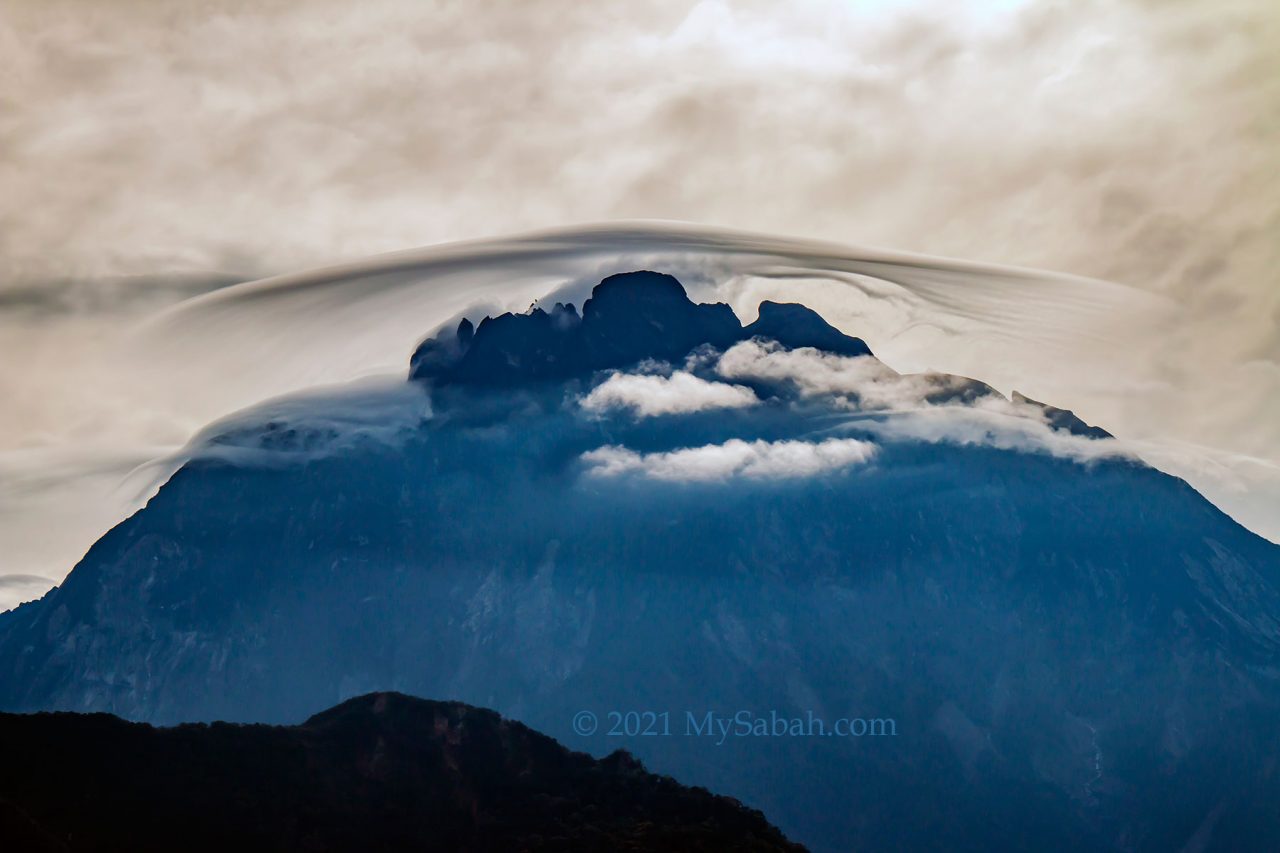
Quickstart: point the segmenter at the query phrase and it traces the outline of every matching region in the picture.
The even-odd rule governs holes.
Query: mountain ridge
[[[487,709],[382,691],[353,698],[293,726],[194,724],[162,729],[101,714],[0,715],[0,835],[30,851],[271,849],[320,850],[604,850],[611,849],[708,851],[726,849],[800,851],[758,813],[733,800],[650,773],[624,750],[596,760]]]

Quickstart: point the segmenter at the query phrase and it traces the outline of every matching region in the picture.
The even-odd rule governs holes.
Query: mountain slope
[[[384,693],[355,698],[292,727],[217,724],[158,729],[104,715],[41,714],[28,716],[0,714],[0,835],[27,850],[335,850],[649,850],[653,851],[798,850],[759,815],[728,799],[651,774],[623,751],[598,761],[487,710]]]
[[[527,721],[571,745],[601,754],[625,745],[656,770],[739,797],[815,849],[928,848],[945,836],[951,849],[1175,850],[1195,838],[1206,849],[1243,849],[1280,838],[1270,801],[1279,791],[1280,549],[1241,528],[1183,483],[1127,457],[1105,433],[1064,412],[956,376],[899,376],[802,306],[766,306],[745,330],[725,307],[695,306],[664,277],[647,272],[605,281],[584,309],[512,315],[442,333],[419,348],[411,375],[431,401],[431,415],[394,436],[338,436],[324,417],[229,429],[171,478],[145,509],[101,538],[58,590],[0,618],[0,708],[102,710],[156,722],[209,719],[296,721],[312,708],[375,689],[457,697]],[[744,712],[762,717],[893,720],[898,734],[880,737],[687,735],[686,720]],[[668,713],[671,735],[609,736],[610,711]],[[602,729],[585,737],[571,723],[581,710],[597,714]]]

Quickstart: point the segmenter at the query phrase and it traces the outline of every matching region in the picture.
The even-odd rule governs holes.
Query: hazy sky
[[[226,403],[243,404],[246,392],[168,385],[113,361],[132,324],[155,309],[217,285],[429,244],[602,219],[662,218],[1057,270],[1117,282],[1166,297],[1183,309],[1177,323],[1132,331],[1133,373],[1101,376],[1094,361],[1045,388],[1116,433],[1201,448],[1208,493],[1255,529],[1280,538],[1280,120],[1280,7],[1273,0],[916,2],[424,3],[75,2],[0,0],[0,494],[0,607],[38,592],[62,576],[87,545],[132,504],[121,475],[186,440]],[[930,365],[1009,382],[1023,367],[977,346],[929,351]]]

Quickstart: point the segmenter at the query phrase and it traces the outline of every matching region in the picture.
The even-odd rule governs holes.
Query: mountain
[[[1238,526],[1185,483],[1145,466],[1104,431],[1067,412],[954,375],[897,373],[804,306],[767,304],[746,328],[726,306],[695,305],[672,277],[643,271],[604,280],[584,306],[506,315],[435,334],[414,353],[407,390],[428,412],[391,430],[341,429],[338,397],[217,427],[144,509],[106,534],[55,591],[0,617],[0,709],[102,711],[157,723],[208,720],[296,722],[316,708],[376,689],[455,698],[520,719],[570,745],[602,756],[623,745],[656,771],[742,799],[812,849],[1245,850],[1280,846],[1280,548]],[[582,711],[596,715],[597,730],[574,729]]]
[[[213,723],[159,729],[102,714],[0,715],[0,836],[28,851],[366,850],[471,851],[509,850],[800,851],[757,813],[732,800],[649,773],[624,750],[597,761],[493,712],[454,702],[433,702],[390,692],[357,697],[291,727]]]

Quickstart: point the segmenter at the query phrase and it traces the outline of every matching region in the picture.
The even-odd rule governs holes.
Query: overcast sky
[[[196,388],[160,402],[144,376],[119,377],[113,356],[135,321],[168,304],[219,285],[436,243],[591,221],[660,218],[1055,270],[1119,283],[1168,298],[1183,310],[1175,326],[1132,331],[1133,373],[1108,377],[1091,362],[1046,389],[1113,431],[1201,453],[1178,470],[1253,528],[1280,539],[1280,44],[1280,7],[1271,0],[1164,2],[1065,0],[590,3],[260,2],[76,2],[0,0],[0,493],[0,607],[44,591],[133,503],[121,480],[134,466],[185,442],[225,400]],[[975,347],[930,351],[931,368],[962,370],[1009,385],[1020,369]]]

